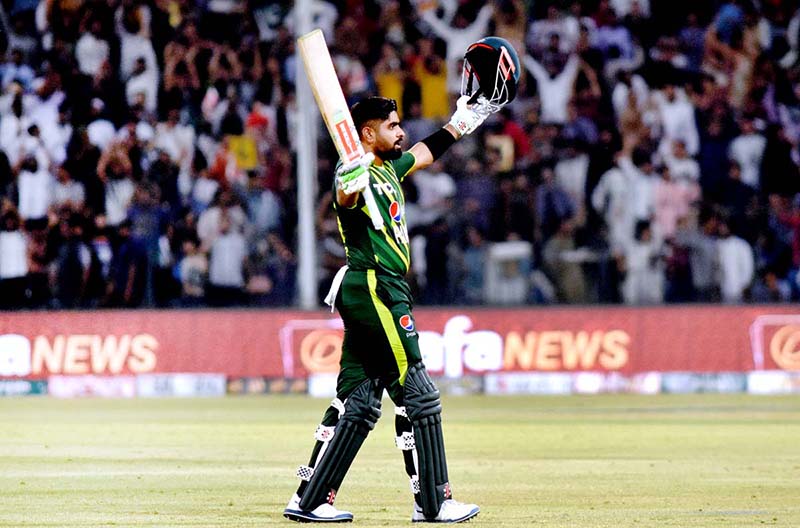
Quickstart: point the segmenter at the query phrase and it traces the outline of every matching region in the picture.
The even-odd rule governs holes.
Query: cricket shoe
[[[474,504],[467,504],[459,502],[453,499],[447,499],[442,504],[436,517],[432,519],[426,518],[420,506],[415,501],[412,516],[412,522],[452,523],[458,523],[466,521],[476,516],[480,510],[478,506]]]
[[[300,522],[336,523],[349,522],[353,522],[353,513],[336,509],[333,505],[326,503],[322,504],[310,511],[302,510],[299,505],[300,501],[300,497],[296,494],[294,494],[284,510],[283,515],[290,520]]]

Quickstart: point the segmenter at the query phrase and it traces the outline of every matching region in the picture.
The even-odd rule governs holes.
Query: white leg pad
[[[302,465],[297,468],[296,476],[302,480],[306,481],[310,480],[314,473],[314,468],[308,466]]]
[[[398,449],[405,451],[409,451],[415,449],[415,438],[413,432],[403,432],[401,435],[396,437],[396,445]]]
[[[314,435],[315,439],[319,441],[325,442],[329,442],[333,439],[335,432],[335,426],[325,426],[321,424],[317,428]]]
[[[415,475],[410,478],[410,486],[412,493],[412,494],[417,495],[416,494],[420,493],[420,486],[419,481],[417,476]]]

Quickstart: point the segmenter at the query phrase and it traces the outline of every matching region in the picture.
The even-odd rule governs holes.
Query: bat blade
[[[322,31],[317,29],[298,38],[298,46],[306,74],[317,104],[336,149],[343,163],[353,162],[366,154],[361,143],[340,84]],[[374,227],[379,230],[383,228],[383,220],[372,193],[371,186],[362,191]]]

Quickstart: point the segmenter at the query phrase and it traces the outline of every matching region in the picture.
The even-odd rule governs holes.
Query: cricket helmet
[[[470,45],[467,50],[464,57],[464,67],[462,72],[461,95],[470,95],[470,104],[475,103],[482,94],[486,98],[490,111],[495,112],[515,98],[521,69],[517,53],[512,45],[506,40],[499,37],[491,36],[482,39]]]

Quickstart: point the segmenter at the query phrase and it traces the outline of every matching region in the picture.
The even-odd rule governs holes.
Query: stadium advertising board
[[[747,372],[757,370],[800,371],[800,312],[787,307],[684,306],[649,308],[470,309],[416,309],[415,325],[428,369],[435,375],[452,378],[506,372],[601,372],[629,376],[651,372]],[[336,371],[342,336],[341,320],[324,312],[234,310],[210,311],[134,311],[10,313],[0,314],[0,379],[44,380],[51,376],[123,376],[168,373],[221,373],[233,378],[297,379]]]

